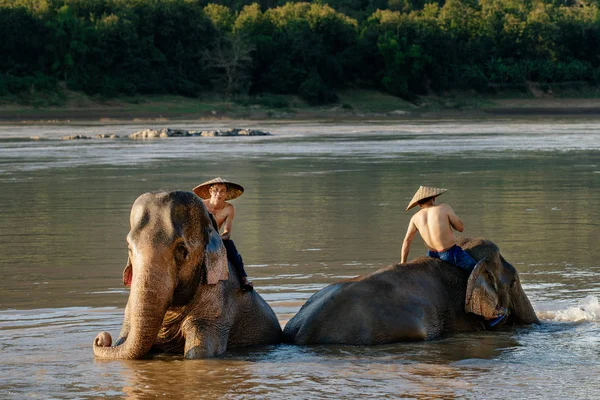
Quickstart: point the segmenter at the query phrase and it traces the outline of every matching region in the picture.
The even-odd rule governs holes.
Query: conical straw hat
[[[228,189],[227,195],[225,200],[231,200],[236,198],[242,195],[245,189],[240,185],[236,183],[226,180],[220,177],[218,177],[211,180],[205,182],[195,187],[193,190],[194,193],[203,199],[207,199],[210,198],[210,194],[209,189],[214,184],[223,184],[227,185]]]
[[[436,188],[421,186],[420,187],[415,194],[409,204],[405,211],[407,211],[416,206],[419,201],[428,198],[432,197],[436,197],[442,194],[448,190],[441,188]]]

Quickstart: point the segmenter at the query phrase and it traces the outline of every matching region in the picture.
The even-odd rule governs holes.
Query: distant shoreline
[[[600,98],[522,97],[498,97],[463,94],[444,97],[422,97],[417,105],[383,93],[368,91],[348,91],[340,96],[340,103],[330,106],[310,107],[293,98],[289,98],[289,106],[284,108],[271,108],[258,104],[250,106],[213,98],[147,97],[100,102],[78,95],[67,99],[64,105],[58,106],[32,107],[4,102],[0,104],[0,124],[73,124],[86,122],[98,124],[138,123],[161,123],[190,121],[223,122],[244,120],[277,122],[328,121],[334,122],[371,120],[376,121],[394,121],[428,119],[471,119],[497,117],[578,117],[600,117]]]
[[[540,117],[556,117],[573,118],[577,117],[600,118],[600,107],[588,108],[535,108],[511,108],[488,110],[482,110],[452,111],[444,110],[432,112],[410,113],[401,116],[382,114],[342,115],[338,114],[308,113],[278,117],[259,115],[246,115],[242,117],[229,116],[215,117],[199,115],[181,115],[177,114],[156,116],[151,114],[127,114],[115,112],[104,112],[100,113],[83,111],[64,111],[53,113],[23,113],[11,114],[0,111],[0,125],[46,125],[83,124],[87,123],[101,125],[128,124],[158,124],[196,122],[218,122],[225,123],[238,121],[279,123],[312,122],[320,121],[327,122],[353,122],[368,121],[387,122],[416,120],[477,119],[503,118],[512,117],[516,119],[522,119]]]

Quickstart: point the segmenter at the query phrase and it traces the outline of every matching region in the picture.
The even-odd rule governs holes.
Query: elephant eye
[[[510,285],[511,289],[515,287],[517,283],[517,279],[513,279]]]
[[[176,247],[175,252],[175,254],[174,254],[176,262],[180,263],[184,261],[187,257],[188,255],[188,251],[185,245],[181,244],[180,244]]]

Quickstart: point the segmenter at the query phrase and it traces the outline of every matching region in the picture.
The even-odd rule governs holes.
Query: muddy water
[[[251,124],[253,128],[270,130],[273,136],[244,138],[185,138],[136,142],[122,137],[142,127],[130,125],[0,127],[0,392],[3,398],[149,398],[346,398],[367,397],[412,398],[597,398],[600,394],[598,381],[600,322],[600,263],[596,257],[600,231],[600,120],[505,121],[466,121],[341,124]],[[523,285],[543,323],[542,327],[456,335],[428,342],[368,347],[328,346],[301,347],[282,345],[235,350],[212,360],[186,361],[171,355],[140,361],[95,361],[90,344],[100,330],[118,334],[128,293],[120,281],[126,258],[129,207],[141,192],[160,189],[188,189],[219,174],[244,184],[247,192],[237,200],[233,237],[259,293],[270,303],[283,325],[314,291],[340,279],[363,274],[397,261],[410,213],[403,210],[420,184],[450,188],[443,197],[464,221],[466,236],[482,236],[497,242],[505,257],[519,269]],[[113,140],[60,141],[63,135],[117,133],[122,138]],[[187,129],[218,128],[225,125],[181,124]],[[411,251],[412,258],[425,252],[418,238]]]

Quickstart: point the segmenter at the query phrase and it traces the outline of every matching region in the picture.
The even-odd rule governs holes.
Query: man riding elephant
[[[418,230],[428,250],[427,255],[430,257],[440,259],[470,272],[474,269],[477,263],[464,249],[457,245],[453,229],[462,233],[465,225],[448,204],[435,205],[436,198],[447,191],[448,189],[420,186],[407,207],[407,211],[418,205],[420,209],[410,220],[407,232],[403,242],[401,256],[401,264],[406,263],[410,250],[410,246]],[[489,322],[492,327],[505,317],[506,309],[501,309]]]
[[[471,273],[438,259],[427,257],[420,257],[403,264],[393,264],[371,273],[333,283],[312,295],[293,318],[285,324],[284,337],[285,342],[300,344],[335,344],[374,345],[404,341],[427,340],[451,333],[484,330],[492,328],[489,321],[503,309],[508,310],[505,315],[493,328],[501,326],[539,324],[536,314],[522,287],[517,270],[503,257],[495,243],[479,238],[459,238],[457,244],[469,252],[478,263]]]
[[[403,242],[401,256],[401,263],[406,263],[412,242],[418,230],[428,250],[427,255],[431,257],[441,259],[471,272],[477,263],[470,255],[457,245],[453,229],[459,232],[464,231],[464,224],[448,204],[435,205],[436,198],[448,190],[421,186],[413,197],[406,210],[407,211],[419,204],[420,209],[410,220],[407,232]]]
[[[225,180],[221,176],[200,184],[193,189],[194,193],[203,199],[204,205],[214,218],[217,224],[218,231],[223,230],[220,235],[227,252],[228,259],[236,269],[240,278],[240,283],[242,290],[249,291],[253,291],[253,284],[248,281],[242,258],[237,249],[231,237],[232,226],[235,215],[235,207],[226,201],[234,199],[243,194],[244,188],[239,184]]]

